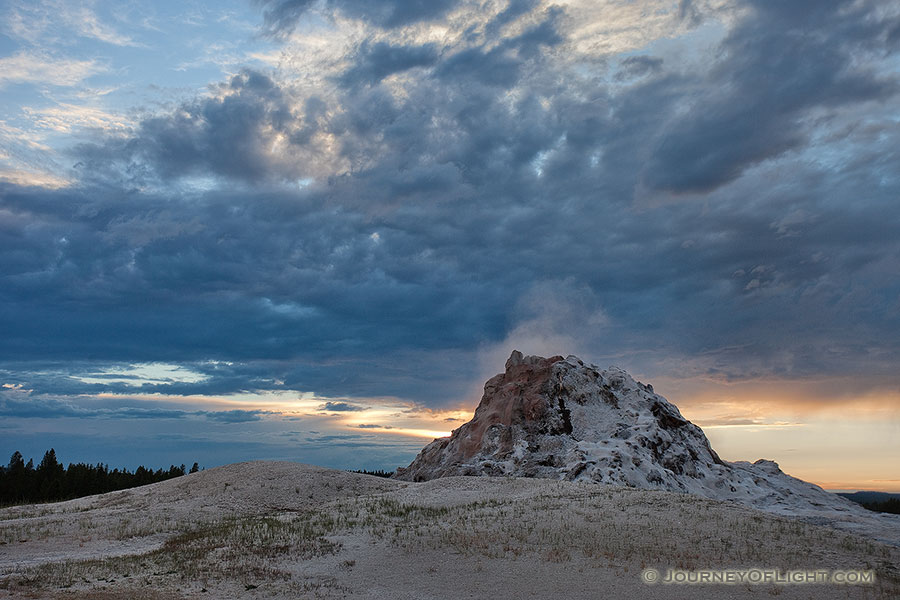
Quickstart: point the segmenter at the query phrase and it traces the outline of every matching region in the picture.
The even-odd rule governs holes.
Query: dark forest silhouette
[[[177,466],[173,465],[167,470],[160,469],[154,470],[141,466],[133,471],[115,468],[110,470],[107,464],[70,463],[66,469],[58,460],[52,448],[45,453],[39,465],[35,469],[32,458],[26,462],[19,451],[14,452],[7,466],[0,466],[0,504],[6,505],[64,500],[125,489],[162,481],[183,475],[187,472],[184,464]],[[191,473],[198,471],[199,467],[196,461],[190,469]]]
[[[889,498],[889,499],[881,501],[861,502],[862,506],[870,510],[878,512],[883,512],[896,514],[900,514],[900,499],[894,498]]]
[[[369,475],[386,478],[389,478],[393,475],[394,471],[387,471],[379,469],[375,470],[369,470],[363,469],[361,470],[351,470],[351,472],[362,474]]]

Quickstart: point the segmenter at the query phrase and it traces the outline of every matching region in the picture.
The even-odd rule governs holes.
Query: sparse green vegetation
[[[335,530],[336,521],[323,513],[311,512],[278,516],[231,518],[201,524],[170,537],[161,548],[144,554],[118,557],[101,560],[66,561],[46,564],[24,570],[11,579],[0,580],[0,587],[8,587],[14,579],[16,587],[53,588],[67,589],[85,584],[116,583],[130,588],[132,581],[141,587],[159,588],[172,579],[190,587],[198,583],[205,586],[227,574],[227,578],[243,585],[247,590],[256,588],[258,583],[274,581],[291,582],[291,574],[277,565],[286,561],[301,561],[338,552],[341,544],[328,540],[325,535]]]

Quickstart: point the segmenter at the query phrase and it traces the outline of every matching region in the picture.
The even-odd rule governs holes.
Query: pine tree
[[[32,459],[26,464],[21,453],[17,451],[12,454],[8,467],[0,465],[0,504],[62,500],[125,489],[166,480],[184,475],[186,471],[185,465],[171,465],[168,470],[160,469],[155,470],[140,466],[132,473],[127,469],[109,469],[107,464],[69,463],[67,468],[58,461],[55,450],[51,448],[44,456],[36,470]],[[199,472],[199,465],[195,461],[190,472]]]
[[[62,495],[64,483],[65,471],[64,467],[59,463],[56,456],[55,449],[51,448],[44,456],[36,471],[38,500],[48,500],[59,499]]]
[[[27,475],[26,466],[22,455],[19,451],[15,451],[11,457],[9,464],[4,474],[3,486],[0,489],[3,493],[0,496],[0,502],[8,503],[18,501],[22,499],[26,496],[27,488]]]

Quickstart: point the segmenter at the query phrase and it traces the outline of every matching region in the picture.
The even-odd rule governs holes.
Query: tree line
[[[862,506],[872,511],[889,513],[900,514],[900,499],[894,498],[888,498],[887,500],[881,501],[862,502]]]
[[[26,462],[19,451],[14,452],[7,466],[0,466],[0,505],[34,503],[64,500],[125,489],[162,481],[183,475],[187,472],[184,464],[178,466],[172,465],[168,470],[160,469],[154,470],[141,466],[133,471],[115,468],[110,470],[107,464],[70,463],[66,468],[58,461],[55,450],[51,448],[45,454],[39,465],[35,469],[32,458]],[[193,473],[199,471],[199,465],[195,462],[189,472]]]
[[[394,471],[387,471],[379,469],[377,470],[367,470],[364,469],[360,470],[351,470],[351,472],[381,477],[385,478],[389,478],[393,475]]]

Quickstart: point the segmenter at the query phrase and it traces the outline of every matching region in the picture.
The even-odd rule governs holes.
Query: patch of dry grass
[[[114,508],[0,521],[0,540],[7,540],[7,554],[23,534],[50,544],[66,523],[69,541],[89,538],[97,544],[154,536],[160,541],[152,551],[118,557],[62,560],[15,568],[0,576],[0,590],[17,597],[142,598],[223,597],[341,597],[356,593],[347,582],[362,569],[373,569],[376,555],[389,554],[399,562],[380,567],[403,573],[434,575],[420,564],[420,557],[459,557],[483,578],[513,561],[567,573],[609,573],[618,580],[635,581],[642,568],[711,569],[733,568],[820,569],[870,569],[876,571],[876,586],[845,586],[840,597],[881,599],[900,597],[900,551],[870,539],[729,504],[678,494],[544,481],[464,480],[405,487],[382,493],[353,495],[302,507],[295,506],[214,517],[214,513],[180,513],[117,502]],[[803,597],[794,588],[758,586],[747,590],[730,589],[743,596],[780,595],[791,598]],[[289,497],[298,495],[291,484]]]

